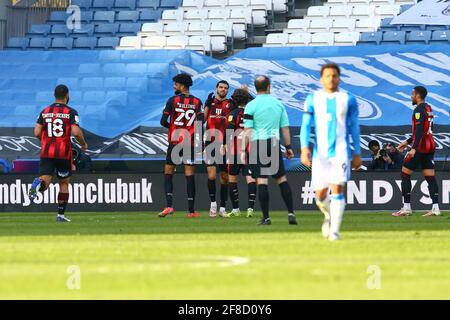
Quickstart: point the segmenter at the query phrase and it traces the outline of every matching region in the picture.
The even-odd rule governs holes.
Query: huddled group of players
[[[167,101],[161,120],[161,126],[168,128],[168,145],[164,175],[166,206],[158,216],[165,217],[174,213],[173,198],[173,175],[177,164],[183,164],[186,179],[188,208],[188,218],[201,216],[195,209],[196,186],[195,181],[196,149],[199,145],[208,173],[207,187],[211,204],[209,211],[209,217],[231,217],[240,215],[237,181],[240,173],[246,178],[248,189],[247,217],[253,217],[257,194],[262,214],[259,225],[270,225],[269,206],[268,177],[272,176],[276,180],[287,208],[289,224],[297,224],[293,203],[293,195],[287,179],[282,157],[283,153],[290,160],[293,156],[287,113],[283,104],[271,94],[270,79],[266,76],[258,76],[254,83],[257,94],[254,98],[245,85],[235,90],[229,99],[229,83],[224,80],[217,82],[214,93],[209,94],[203,109],[202,101],[189,93],[193,82],[189,75],[182,73],[173,78],[175,94]],[[317,207],[324,213],[322,232],[324,237],[334,241],[340,238],[339,232],[345,206],[345,188],[352,169],[357,169],[362,165],[357,101],[355,97],[339,88],[341,71],[338,65],[331,63],[321,66],[320,79],[323,88],[308,95],[305,102],[301,131],[301,163],[312,167],[312,183],[315,190]],[[60,84],[55,90],[56,102],[44,109],[38,117],[35,134],[42,142],[40,169],[40,177],[34,180],[29,193],[32,200],[50,184],[53,174],[57,175],[60,186],[57,222],[70,222],[64,215],[69,196],[68,189],[69,179],[73,172],[71,134],[75,137],[83,150],[88,149],[79,125],[78,113],[68,106],[70,92],[66,86]],[[425,87],[417,86],[412,90],[411,101],[416,106],[412,118],[413,129],[411,138],[400,144],[398,148],[401,152],[409,145],[410,149],[406,156],[401,175],[402,179],[401,187],[404,205],[394,216],[407,216],[411,214],[411,175],[414,170],[422,168],[433,204],[432,209],[425,216],[440,216],[438,201],[438,186],[435,176],[433,157],[436,145],[433,138],[433,111],[425,101],[427,94]],[[220,202],[218,207],[216,199],[217,170],[220,170]],[[196,127],[206,125],[206,134],[196,138]],[[225,211],[229,193],[233,208],[230,214]],[[263,159],[263,155],[270,156],[269,163]],[[285,146],[281,147],[281,135]]]

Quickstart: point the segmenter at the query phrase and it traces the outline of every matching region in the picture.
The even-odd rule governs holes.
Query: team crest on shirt
[[[417,121],[418,120],[420,119],[420,113],[415,113],[415,117]]]
[[[233,117],[231,114],[228,118],[228,122],[232,122],[233,121]]]

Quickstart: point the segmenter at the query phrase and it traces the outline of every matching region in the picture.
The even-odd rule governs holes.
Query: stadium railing
[[[6,29],[7,23],[6,25],[6,20],[2,20],[4,19],[0,20],[0,49],[2,49],[5,47],[6,43],[7,36]]]

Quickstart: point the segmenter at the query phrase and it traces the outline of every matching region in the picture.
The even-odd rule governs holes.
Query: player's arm
[[[72,134],[81,146],[82,151],[86,151],[88,148],[88,146],[85,140],[84,135],[81,129],[78,125],[72,124],[71,126]]]
[[[353,168],[358,169],[362,164],[361,156],[360,137],[360,130],[358,118],[358,107],[356,99],[351,95],[349,103],[349,112],[348,116],[349,122],[348,124],[353,143],[352,166]]]
[[[78,113],[74,110],[72,110],[70,114],[71,133],[75,138],[81,146],[82,151],[86,151],[88,148],[88,146],[85,140],[84,135],[79,125],[79,118]]]
[[[206,101],[203,113],[203,121],[205,122],[208,118],[209,113],[211,105],[214,100],[214,94],[212,91],[208,96]]]
[[[302,117],[302,122],[300,134],[301,154],[301,163],[307,166],[311,166],[311,151],[309,147],[309,143],[311,135],[312,126],[314,118],[313,97],[311,93],[307,98],[304,105],[304,111]]]
[[[41,112],[38,117],[35,127],[34,132],[35,137],[39,139],[40,141],[42,134],[42,133],[44,129],[44,120]]]
[[[172,113],[173,104],[173,100],[171,97],[166,103],[160,122],[161,126],[168,128],[170,127],[169,118]]]
[[[42,125],[38,123],[37,123],[35,127],[34,132],[35,137],[39,139],[40,141],[42,133],[43,129],[43,125]]]
[[[286,151],[286,157],[289,159],[293,158],[294,155],[291,144],[291,139],[289,126],[289,122],[286,110],[284,106],[282,105],[283,112],[280,121],[280,125],[281,131],[285,145]]]
[[[410,151],[409,150],[409,155],[413,157],[414,156],[417,149],[420,141],[421,141],[424,131],[424,127],[425,115],[424,108],[420,108],[419,110],[417,107],[414,113],[414,122],[415,126],[414,135],[414,139],[412,142],[412,147]]]

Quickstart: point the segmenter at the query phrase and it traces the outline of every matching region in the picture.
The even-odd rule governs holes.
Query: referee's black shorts
[[[252,141],[250,147],[249,160],[249,173],[254,178],[266,178],[270,176],[276,179],[286,175],[283,158],[280,146],[280,140],[274,139],[260,140]]]

